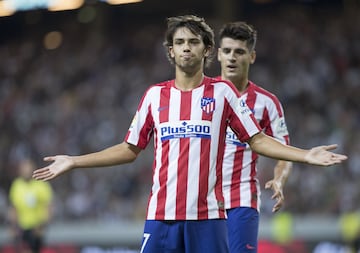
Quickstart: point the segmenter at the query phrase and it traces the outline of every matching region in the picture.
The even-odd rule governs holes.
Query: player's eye
[[[196,45],[200,43],[200,40],[196,39],[192,39],[194,40],[190,40],[189,43]]]
[[[235,49],[235,54],[239,55],[243,55],[246,54],[246,51],[242,49],[237,49],[236,51]]]
[[[174,44],[179,45],[185,42],[183,41],[185,40],[177,39],[175,41],[174,39]]]
[[[222,52],[225,54],[228,54],[232,51],[228,48],[222,48]]]

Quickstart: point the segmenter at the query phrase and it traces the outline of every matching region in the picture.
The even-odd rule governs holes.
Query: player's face
[[[170,52],[170,56],[174,59],[175,65],[181,69],[186,72],[191,71],[198,68],[203,66],[204,57],[208,56],[208,51],[205,46],[200,35],[196,35],[191,32],[188,28],[182,27],[177,30],[174,34],[173,41],[173,45],[169,48]]]
[[[231,81],[236,80],[247,78],[250,64],[254,63],[256,54],[255,55],[255,51],[249,51],[246,45],[245,41],[231,39],[226,37],[221,40],[220,45],[221,46],[218,50],[218,60],[221,66],[221,72],[222,76]]]

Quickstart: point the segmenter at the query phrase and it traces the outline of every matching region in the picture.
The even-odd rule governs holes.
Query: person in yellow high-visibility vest
[[[281,245],[285,245],[290,243],[293,239],[293,228],[294,224],[292,214],[289,212],[284,211],[276,214],[272,219],[271,223],[272,233],[272,237],[275,242],[280,244]]]
[[[345,243],[351,250],[351,252],[360,252],[360,212],[356,211],[350,211],[342,214],[341,215],[339,219],[339,226],[343,243]]]
[[[53,190],[49,183],[32,179],[32,173],[35,168],[35,164],[32,160],[27,159],[20,161],[18,175],[13,181],[9,190],[10,209],[9,210],[9,219],[11,226],[11,234],[16,243],[16,247],[21,247],[23,252],[39,253],[44,243],[44,229],[51,217],[52,211]]]

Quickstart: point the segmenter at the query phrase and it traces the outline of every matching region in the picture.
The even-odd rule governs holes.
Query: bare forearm
[[[47,181],[52,179],[72,169],[76,168],[97,167],[101,167],[117,165],[127,163],[135,160],[141,149],[133,145],[123,142],[123,143],[116,145],[98,152],[80,156],[73,156],[61,155],[46,157],[43,159],[46,161],[51,162],[51,164],[43,168],[35,170],[33,173],[33,178],[40,180]]]
[[[308,151],[303,149],[298,148],[291,146],[285,145],[266,135],[262,133],[259,133],[251,138],[248,142],[252,150],[261,155],[269,157],[274,159],[281,160],[297,162],[306,162],[305,157]]]
[[[286,182],[288,178],[292,168],[292,162],[289,161],[279,160],[276,165],[274,169],[274,180],[281,182],[281,183],[283,186]]]
[[[110,147],[101,151],[84,155],[78,156],[73,156],[72,159],[74,163],[74,168],[87,167],[101,167],[112,166],[131,162],[135,160],[140,150],[134,146],[131,145],[124,142],[120,144]]]

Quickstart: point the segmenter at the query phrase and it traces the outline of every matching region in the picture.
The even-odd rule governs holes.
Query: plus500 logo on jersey
[[[209,121],[205,121],[187,120],[189,121],[168,122],[160,124],[160,138],[162,141],[171,139],[182,138],[188,138],[192,137],[197,138],[202,138],[211,139],[211,124]]]
[[[240,141],[237,137],[235,133],[229,128],[228,128],[226,132],[226,143],[228,144],[232,144],[240,147],[244,147],[245,148],[247,144]]]

